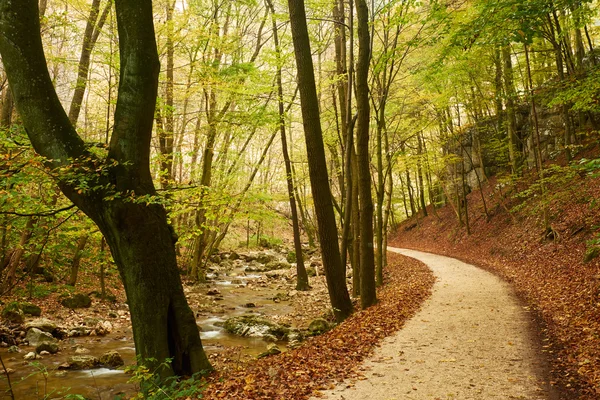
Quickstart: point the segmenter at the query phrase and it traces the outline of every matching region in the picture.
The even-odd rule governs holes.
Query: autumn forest
[[[600,17],[596,0],[466,0],[462,1],[270,0],[0,0],[0,399],[226,398],[231,399],[388,398],[390,391],[418,399],[457,398],[597,399],[600,394],[600,132]]]

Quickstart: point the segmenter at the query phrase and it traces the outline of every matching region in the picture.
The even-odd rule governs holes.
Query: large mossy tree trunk
[[[164,207],[152,200],[157,199],[149,167],[153,118],[157,92],[159,64],[154,33],[151,1],[118,0],[116,7],[121,62],[119,93],[116,107],[114,128],[106,158],[102,159],[90,153],[62,107],[49,75],[39,32],[38,5],[36,0],[0,0],[0,54],[7,72],[17,108],[34,149],[47,159],[46,166],[51,169],[63,193],[98,225],[109,245],[124,284],[130,309],[137,354],[146,365],[155,367],[172,358],[171,366],[157,370],[161,377],[173,375],[188,375],[211,368],[202,346],[194,316],[186,301],[177,268],[172,230],[168,224]]]
[[[306,12],[303,0],[288,0],[291,27],[298,73],[298,83],[300,90],[301,107],[308,158],[309,173],[317,220],[320,247],[322,255],[329,295],[335,316],[337,321],[342,321],[351,314],[353,308],[347,288],[344,268],[341,263],[341,258],[338,243],[338,235],[333,208],[323,141],[320,119],[319,104],[317,94],[307,24]]]

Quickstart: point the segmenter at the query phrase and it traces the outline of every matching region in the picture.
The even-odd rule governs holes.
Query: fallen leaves
[[[299,400],[307,398],[319,389],[328,387],[347,378],[366,379],[356,371],[356,366],[387,336],[400,329],[407,319],[413,315],[430,293],[434,278],[430,271],[420,262],[395,254],[388,254],[389,266],[386,271],[386,283],[378,292],[379,303],[366,310],[357,311],[335,329],[320,336],[308,339],[301,347],[278,355],[247,363],[243,369],[231,369],[209,376],[209,385],[202,394],[203,399],[225,398],[233,400],[242,399],[264,400],[289,399]]]
[[[543,350],[549,355],[552,369],[552,382],[562,390],[564,399],[597,400],[600,396],[600,281],[600,258],[587,263],[583,262],[587,241],[592,238],[596,226],[600,226],[600,214],[595,206],[600,200],[600,186],[597,179],[573,179],[568,188],[553,188],[552,225],[559,235],[559,241],[540,241],[540,235],[542,230],[539,219],[533,210],[514,213],[509,217],[499,205],[489,221],[481,214],[481,199],[479,191],[469,195],[471,235],[467,235],[464,227],[459,229],[452,209],[448,207],[437,210],[438,217],[420,219],[418,227],[410,228],[415,222],[411,220],[401,225],[392,245],[396,247],[406,247],[454,257],[490,270],[512,284],[521,298],[527,302],[533,318],[539,321],[541,334],[545,341]],[[483,193],[492,205],[499,195],[491,190],[495,183],[493,180]],[[512,201],[505,197],[504,202]]]

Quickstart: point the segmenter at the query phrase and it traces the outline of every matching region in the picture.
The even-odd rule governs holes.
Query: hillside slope
[[[432,252],[458,258],[493,272],[511,283],[519,295],[538,316],[545,350],[549,355],[554,383],[562,390],[564,399],[600,399],[600,258],[584,261],[589,241],[597,236],[600,223],[600,180],[569,173],[563,169],[556,172],[546,200],[547,208],[554,234],[551,238],[545,235],[542,216],[542,205],[539,194],[534,197],[530,187],[514,187],[509,190],[493,180],[486,186],[482,197],[479,191],[471,193],[468,198],[471,235],[459,224],[452,207],[446,206],[434,212],[428,207],[429,216],[410,219],[399,225],[389,245]],[[482,198],[486,201],[489,217],[485,215]],[[500,187],[505,194],[501,196]]]

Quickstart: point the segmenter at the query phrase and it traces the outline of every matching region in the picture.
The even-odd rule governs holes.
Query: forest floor
[[[451,256],[485,269],[507,281],[536,317],[544,351],[549,356],[552,384],[560,390],[563,399],[600,399],[600,262],[598,258],[587,260],[590,248],[597,247],[600,223],[600,188],[599,179],[572,172],[568,167],[555,167],[548,171],[547,192],[545,199],[525,182],[510,186],[494,180],[484,185],[483,192],[475,191],[468,196],[470,235],[464,224],[460,225],[453,208],[449,206],[434,211],[429,207],[429,216],[410,219],[400,224],[390,245]],[[542,215],[545,204],[552,230],[551,235],[545,230]]]
[[[368,398],[374,400],[413,399],[465,399],[514,399],[547,400],[557,398],[548,382],[546,365],[538,338],[533,334],[531,316],[516,297],[508,284],[490,273],[452,258],[412,250],[390,249],[423,262],[432,269],[437,279],[432,294],[423,307],[400,331],[386,339],[360,368],[368,379],[346,381],[318,398],[334,400],[359,400]]]
[[[396,332],[416,313],[429,295],[435,279],[429,269],[419,261],[396,254],[389,254],[389,265],[385,274],[385,283],[378,291],[379,302],[366,310],[357,311],[334,329],[319,336],[310,338],[298,348],[276,355],[248,362],[221,364],[218,372],[209,377],[208,385],[202,393],[202,399],[301,400],[325,390],[335,387],[335,383],[348,379],[362,380],[367,378],[360,370],[360,363],[367,358],[384,339]]]

